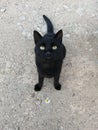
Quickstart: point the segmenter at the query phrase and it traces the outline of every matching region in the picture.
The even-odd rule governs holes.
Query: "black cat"
[[[47,18],[44,14],[43,16],[47,24],[47,32],[43,37],[38,33],[40,32],[34,31],[34,36],[35,46],[36,44],[35,49],[35,56],[36,62],[38,73],[38,80],[39,80],[37,84],[36,84],[34,89],[36,90],[34,91],[40,91],[42,87],[44,78],[46,77],[49,78],[54,77],[54,83],[55,89],[60,90],[61,88],[61,86],[59,82],[60,72],[61,72],[62,64],[64,58],[66,54],[66,49],[62,43],[62,40],[63,34],[62,30],[59,31],[55,34],[53,31],[53,26],[51,22],[48,17]]]

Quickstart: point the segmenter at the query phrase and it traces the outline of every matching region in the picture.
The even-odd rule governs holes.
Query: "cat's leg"
[[[55,76],[54,77],[54,85],[55,89],[60,90],[61,90],[61,84],[59,82],[60,73],[59,73]]]
[[[40,75],[38,77],[39,82],[35,85],[34,90],[36,91],[40,91],[43,85],[43,83],[44,77]]]
[[[61,90],[61,84],[59,82],[60,75],[62,66],[62,61],[59,61],[59,64],[57,66],[56,72],[57,71],[54,77],[54,85],[55,89],[60,90]]]

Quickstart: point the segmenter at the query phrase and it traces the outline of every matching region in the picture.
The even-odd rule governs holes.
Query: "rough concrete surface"
[[[0,130],[98,130],[98,1],[96,0],[0,0]],[[67,49],[67,55],[64,61],[60,81],[62,85],[62,90],[60,91],[55,90],[53,86],[53,79],[45,79],[44,85],[42,91],[38,92],[34,92],[34,86],[37,82],[37,72],[35,64],[34,56],[34,47],[33,30],[38,30],[41,34],[45,34],[46,30],[46,25],[44,20],[42,16],[43,14],[47,15],[53,23],[56,33],[59,29],[63,29],[63,42]]]

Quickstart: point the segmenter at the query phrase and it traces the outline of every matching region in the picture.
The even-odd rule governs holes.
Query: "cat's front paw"
[[[61,90],[61,84],[57,83],[59,84],[55,84],[55,89],[57,90]]]
[[[36,84],[34,88],[35,91],[40,91],[41,90],[41,86],[38,84]]]

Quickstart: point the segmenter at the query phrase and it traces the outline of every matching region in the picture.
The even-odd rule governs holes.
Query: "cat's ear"
[[[42,37],[40,33],[36,31],[33,32],[35,44],[38,43],[39,39],[40,41]]]
[[[55,38],[61,40],[62,40],[63,35],[63,31],[61,30],[60,30],[55,34]]]

